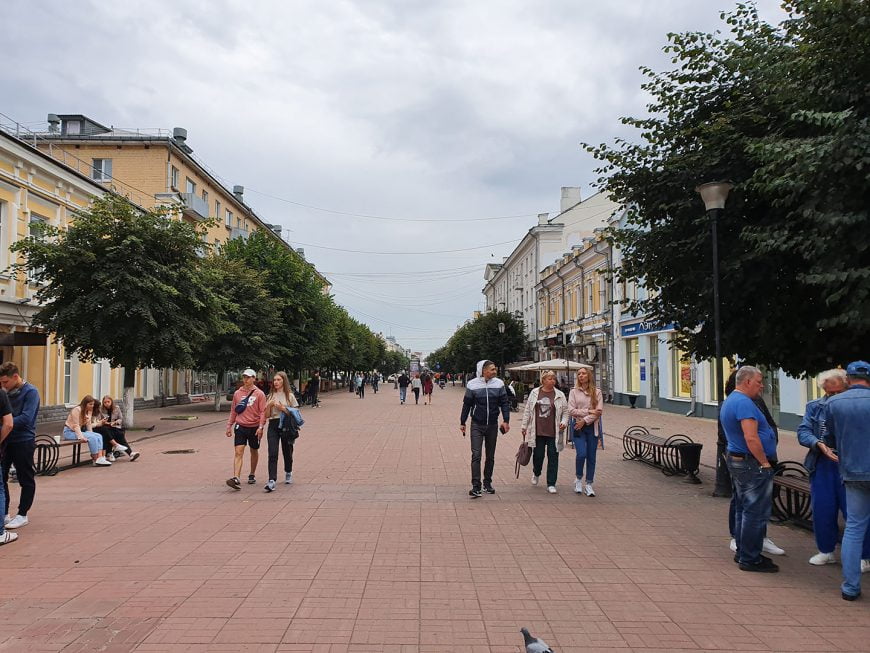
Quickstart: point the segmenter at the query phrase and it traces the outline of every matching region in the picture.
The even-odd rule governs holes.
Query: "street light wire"
[[[488,248],[517,242],[522,239],[513,239],[511,240],[486,244],[474,247],[442,250],[418,251],[401,251],[383,252],[364,250],[356,250],[332,247],[295,241],[295,245],[348,253],[354,253],[374,255],[419,255],[440,254],[458,252],[463,252]]]

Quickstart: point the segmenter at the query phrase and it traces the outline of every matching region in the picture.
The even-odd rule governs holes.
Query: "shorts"
[[[234,446],[248,446],[253,450],[259,449],[260,445],[260,440],[256,437],[257,427],[248,427],[236,424],[234,426]]]

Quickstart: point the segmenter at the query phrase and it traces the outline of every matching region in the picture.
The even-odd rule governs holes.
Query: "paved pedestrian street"
[[[573,450],[562,452],[557,495],[530,485],[530,467],[514,478],[514,453],[521,439],[518,414],[512,414],[512,431],[499,440],[493,495],[469,499],[469,442],[457,431],[462,388],[435,389],[434,405],[400,405],[393,387],[385,384],[377,395],[368,390],[364,401],[343,390],[324,394],[321,409],[304,409],[306,423],[297,444],[292,485],[279,484],[275,493],[265,493],[266,453],[264,448],[255,484],[234,492],[224,484],[231,474],[232,444],[224,434],[225,413],[217,415],[201,405],[138,412],[141,425],[165,414],[192,414],[197,421],[180,423],[180,430],[141,441],[139,462],[119,461],[110,468],[83,467],[38,480],[36,501],[18,542],[0,548],[0,651],[125,651],[515,652],[522,650],[522,625],[559,651],[870,651],[870,598],[848,603],[839,598],[840,566],[812,567],[806,561],[816,550],[809,531],[772,524],[768,534],[787,551],[779,575],[739,572],[728,549],[727,500],[711,498],[713,470],[702,466],[703,486],[689,485],[642,464],[621,460],[620,430],[631,423],[695,433],[712,428],[712,422],[608,406],[604,421],[611,436],[599,456],[595,499],[573,494]],[[712,461],[711,444],[705,444],[705,462]]]

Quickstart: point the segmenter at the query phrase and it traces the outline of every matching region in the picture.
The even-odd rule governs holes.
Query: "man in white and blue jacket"
[[[487,359],[477,363],[477,376],[467,383],[460,420],[460,430],[465,437],[467,418],[471,416],[471,473],[472,487],[469,493],[470,498],[478,498],[482,496],[481,485],[481,466],[482,450],[485,446],[486,456],[483,472],[483,490],[489,494],[495,493],[492,483],[493,465],[499,426],[498,421],[500,411],[502,418],[501,430],[505,433],[509,432],[510,406],[508,395],[503,381],[495,377],[497,372],[495,364]]]
[[[810,481],[814,536],[819,551],[809,559],[809,563],[815,565],[833,564],[837,562],[834,551],[839,538],[839,512],[843,513],[845,520],[848,514],[845,488],[840,474],[839,463],[833,440],[829,435],[825,419],[825,406],[830,398],[846,390],[849,386],[845,369],[831,369],[818,375],[818,385],[825,393],[822,398],[807,403],[802,421],[797,430],[798,441],[809,449],[804,464],[810,476]],[[864,539],[862,569],[870,565],[870,529]]]
[[[841,546],[841,554],[843,577],[841,593],[843,599],[853,601],[861,595],[861,561],[864,538],[870,524],[870,362],[856,361],[847,365],[846,372],[850,386],[847,390],[829,399],[825,405],[824,418],[828,433],[837,451],[841,475],[844,480],[848,513]]]

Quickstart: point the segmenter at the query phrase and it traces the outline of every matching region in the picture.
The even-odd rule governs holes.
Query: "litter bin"
[[[684,443],[677,445],[680,459],[680,471],[687,476],[685,482],[700,485],[701,481],[698,477],[702,444],[698,443]]]

